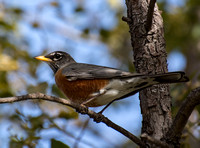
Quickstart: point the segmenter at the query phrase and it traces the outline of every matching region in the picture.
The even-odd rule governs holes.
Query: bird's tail
[[[153,75],[149,77],[151,77],[155,79],[153,80],[159,83],[175,83],[184,82],[188,82],[189,80],[189,79],[185,74],[185,73],[180,71],[180,72],[179,71],[175,72],[168,72],[168,73]]]

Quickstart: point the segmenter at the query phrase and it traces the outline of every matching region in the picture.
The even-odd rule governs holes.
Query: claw
[[[103,121],[104,117],[104,115],[100,113],[96,113],[98,114],[92,119],[97,123],[99,123]]]
[[[76,108],[76,112],[83,114],[87,114],[88,112],[88,107],[83,104],[81,104],[79,108]]]

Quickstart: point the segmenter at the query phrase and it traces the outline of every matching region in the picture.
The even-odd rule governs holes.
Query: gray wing
[[[125,78],[129,77],[138,76],[140,75],[136,75],[129,72],[122,71],[118,69],[106,67],[94,65],[81,63],[73,63],[62,69],[62,74],[66,76],[67,79],[71,81],[79,79],[90,79],[113,78],[125,77]]]

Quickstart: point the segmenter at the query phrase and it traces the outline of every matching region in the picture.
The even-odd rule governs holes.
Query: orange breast
[[[105,79],[101,79],[81,80],[68,81],[64,75],[63,77],[61,70],[59,70],[55,75],[55,80],[57,85],[70,100],[72,101],[80,104],[91,98],[90,94],[95,93],[93,92],[98,92],[99,90],[107,85],[109,80]],[[91,106],[96,106],[95,104]]]

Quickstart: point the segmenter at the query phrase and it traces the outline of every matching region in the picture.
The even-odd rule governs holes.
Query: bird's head
[[[60,51],[56,51],[54,52],[47,54],[49,55],[43,56],[39,56],[35,57],[35,59],[43,61],[47,63],[51,68],[54,72],[55,74],[57,71],[57,70],[72,63],[75,63],[75,60],[67,53]]]

